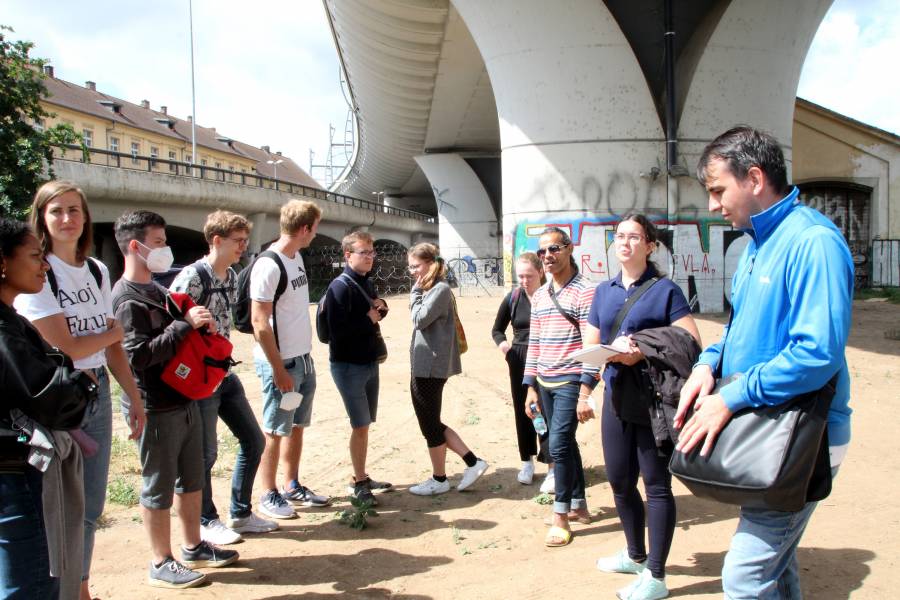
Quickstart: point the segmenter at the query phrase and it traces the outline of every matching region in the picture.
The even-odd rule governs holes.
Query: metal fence
[[[331,202],[427,222],[435,222],[435,217],[430,215],[336,193],[262,175],[255,172],[249,173],[173,160],[152,156],[146,156],[112,151],[75,145],[59,145],[54,152],[54,160],[65,160],[157,174],[192,178],[258,188],[271,189],[309,198]]]
[[[900,240],[883,240],[877,239],[872,241],[871,252],[872,257],[871,264],[871,287],[900,287]]]

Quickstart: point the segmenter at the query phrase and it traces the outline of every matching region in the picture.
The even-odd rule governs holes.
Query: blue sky
[[[316,163],[324,162],[331,122],[342,132],[347,110],[339,86],[338,61],[321,0],[265,0],[255,4],[234,0],[193,0],[198,124],[216,127],[221,134],[258,146],[269,145],[291,157],[306,170],[309,165],[309,148],[316,150]],[[166,104],[171,114],[184,118],[191,113],[188,4],[186,0],[160,0],[140,3],[117,0],[4,0],[0,21],[15,28],[12,38],[32,40],[36,45],[32,55],[51,59],[58,77],[78,84],[91,79],[100,91],[137,103],[146,98],[154,109]],[[880,128],[900,134],[900,84],[896,64],[900,56],[900,4],[895,0],[835,0],[810,49],[798,89],[799,96]]]

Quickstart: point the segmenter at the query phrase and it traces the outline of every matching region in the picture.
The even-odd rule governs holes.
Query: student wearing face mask
[[[125,258],[125,268],[122,277],[113,288],[113,314],[124,330],[123,345],[143,396],[147,420],[139,444],[143,480],[140,500],[144,527],[150,540],[152,559],[149,568],[148,583],[153,586],[179,589],[196,586],[204,581],[205,575],[191,569],[195,567],[221,567],[234,563],[239,556],[236,552],[219,548],[201,540],[200,528],[201,494],[205,479],[202,440],[202,423],[198,405],[161,381],[163,367],[175,354],[180,343],[191,330],[203,327],[215,330],[215,318],[205,307],[195,306],[186,313],[184,321],[174,321],[165,309],[166,289],[152,281],[152,273],[168,271],[173,261],[171,249],[166,245],[165,221],[159,214],[140,210],[123,214],[116,222],[114,230],[117,243]],[[173,496],[177,496],[176,506],[184,538],[180,561],[176,560],[171,549],[169,512],[173,502]]]

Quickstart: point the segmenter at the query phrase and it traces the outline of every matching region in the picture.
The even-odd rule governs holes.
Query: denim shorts
[[[172,505],[173,493],[189,493],[203,490],[205,473],[203,457],[201,416],[196,401],[171,410],[147,412],[146,424],[139,441],[139,447],[143,482],[140,500],[141,506],[156,510],[168,510]]]
[[[263,431],[269,434],[286,437],[291,435],[293,427],[306,427],[310,426],[313,401],[316,387],[316,380],[314,364],[310,354],[282,360],[284,365],[294,382],[294,391],[302,395],[302,399],[299,406],[293,410],[281,410],[280,405],[282,394],[274,383],[274,372],[268,361],[255,360],[256,373],[261,378],[263,401]]]
[[[352,428],[366,427],[376,420],[379,386],[379,368],[377,362],[365,364],[356,364],[344,362],[331,362],[330,368],[333,379],[342,399],[351,424]]]

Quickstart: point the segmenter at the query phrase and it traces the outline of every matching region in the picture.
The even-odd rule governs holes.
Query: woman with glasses
[[[519,285],[505,296],[499,307],[492,330],[492,337],[499,350],[503,353],[508,366],[513,403],[513,408],[521,466],[516,479],[526,486],[532,483],[534,475],[534,464],[533,459],[538,453],[538,437],[532,422],[525,413],[525,401],[528,387],[522,383],[529,341],[532,299],[538,288],[546,282],[541,261],[534,252],[525,252],[519,256],[516,265],[516,278]],[[513,339],[511,344],[507,339],[506,330],[511,323],[513,330]],[[553,479],[548,472],[548,481]]]
[[[590,394],[597,383],[597,369],[568,358],[572,353],[582,348],[588,313],[594,293],[594,286],[578,272],[569,235],[559,227],[549,227],[540,235],[537,253],[550,280],[535,292],[532,302],[529,343],[523,381],[528,388],[525,403],[525,413],[530,418],[534,418],[533,406],[544,415],[549,427],[550,458],[553,462],[555,496],[551,526],[545,539],[546,547],[566,546],[572,539],[570,521],[590,524],[591,518],[586,502],[584,473],[579,449],[575,436],[578,424],[593,417],[593,411],[589,403]]]
[[[456,304],[451,290],[446,281],[447,268],[436,245],[421,242],[408,251],[409,272],[414,281],[411,292],[410,307],[413,326],[411,345],[411,379],[410,388],[413,406],[420,428],[428,447],[433,473],[430,478],[409,488],[410,492],[417,495],[436,495],[448,492],[451,487],[446,475],[446,454],[448,448],[461,457],[467,466],[456,489],[463,491],[472,485],[488,468],[488,464],[473,453],[456,432],[441,421],[441,409],[443,389],[448,378],[461,372],[460,352],[456,329]]]
[[[613,491],[615,504],[625,535],[627,546],[617,554],[599,559],[596,565],[601,571],[639,575],[632,583],[618,592],[618,597],[628,600],[656,600],[669,595],[664,580],[666,559],[673,539],[676,511],[668,467],[671,445],[658,447],[650,422],[650,402],[642,392],[648,385],[643,365],[644,356],[630,338],[631,334],[647,329],[674,326],[687,331],[699,344],[700,338],[688,304],[679,286],[661,273],[650,259],[658,244],[657,228],[643,215],[632,213],[623,217],[614,234],[616,256],[621,266],[619,275],[598,285],[591,308],[585,344],[612,343],[628,347],[628,351],[611,357],[603,373],[604,389],[601,424],[602,444],[608,479]],[[637,293],[641,294],[623,317],[617,316],[628,298]],[[646,512],[637,484],[639,474],[643,477],[647,500]],[[645,529],[649,529],[649,554],[645,544]],[[618,318],[621,324],[613,331]]]
[[[113,319],[109,270],[102,262],[88,256],[93,242],[91,220],[85,195],[76,184],[66,181],[50,181],[39,188],[35,195],[31,211],[32,226],[50,267],[45,285],[35,293],[21,294],[16,298],[15,309],[29,320],[49,344],[60,349],[73,359],[76,368],[88,372],[99,385],[99,397],[95,405],[89,408],[88,417],[81,430],[84,435],[75,433],[84,453],[84,487],[85,497],[84,542],[81,600],[91,599],[88,582],[96,528],[105,503],[112,437],[112,407],[107,366],[132,402],[129,414],[130,439],[136,439],[142,430],[145,418],[142,402],[122,345],[123,329]]]

